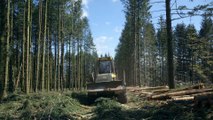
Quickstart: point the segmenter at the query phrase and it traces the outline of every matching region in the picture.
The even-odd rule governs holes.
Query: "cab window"
[[[112,71],[111,62],[112,61],[100,61],[99,64],[99,74],[110,73],[112,72],[111,69]]]

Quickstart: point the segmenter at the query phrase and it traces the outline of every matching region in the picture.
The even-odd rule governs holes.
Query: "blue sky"
[[[125,19],[125,15],[123,11],[124,9],[122,3],[118,0],[82,0],[84,8],[83,9],[83,16],[87,16],[89,20],[90,27],[93,35],[95,46],[96,44],[97,51],[99,55],[102,54],[107,54],[109,53],[114,58],[116,46],[118,45],[120,35],[122,30],[124,26]],[[164,18],[165,16],[165,12],[157,12],[160,10],[165,10],[165,4],[163,3],[156,3],[154,2],[161,1],[163,0],[151,0],[150,2],[152,5],[151,11],[153,24],[154,24],[156,28],[157,26],[158,19],[160,14],[164,14]],[[194,0],[194,2],[190,2],[190,0],[177,0],[177,3],[173,2],[176,0],[172,0],[171,2],[174,8],[177,6],[181,5],[185,5],[189,8],[192,8],[197,5],[209,3],[212,0]],[[194,17],[190,18],[187,18],[179,20],[173,21],[173,25],[174,27],[177,23],[181,23],[183,22],[187,24],[195,24],[195,25],[198,31],[200,26],[201,21],[201,17]],[[177,16],[173,16],[173,18],[179,17]]]

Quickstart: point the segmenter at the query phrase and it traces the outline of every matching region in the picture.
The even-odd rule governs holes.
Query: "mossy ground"
[[[213,107],[195,107],[192,102],[177,102],[147,101],[140,98],[132,94],[128,94],[129,100],[128,104],[119,104],[116,100],[107,98],[99,98],[92,104],[88,104],[86,92],[67,92],[63,93],[53,92],[47,93],[39,93],[26,95],[20,94],[12,94],[10,95],[0,103],[0,119],[39,119],[44,120],[48,119],[57,120],[80,119],[103,120],[140,120],[144,119],[149,120],[207,120],[213,120]]]

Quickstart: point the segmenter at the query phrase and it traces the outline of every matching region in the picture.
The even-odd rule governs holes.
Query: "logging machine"
[[[88,95],[89,99],[94,99],[98,97],[107,96],[115,96],[120,103],[125,103],[127,102],[126,89],[125,81],[123,80],[118,80],[116,75],[114,63],[112,58],[110,57],[101,57],[103,58],[98,58],[96,65],[96,67],[95,74],[92,75],[93,77],[92,81],[88,83],[87,84]]]

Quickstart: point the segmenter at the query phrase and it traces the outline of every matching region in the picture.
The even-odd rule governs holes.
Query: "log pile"
[[[198,84],[196,85],[180,89],[176,89],[172,90],[169,89],[168,86],[150,87],[141,88],[139,87],[132,88],[126,89],[132,94],[134,94],[144,99],[151,100],[160,100],[167,101],[165,100],[172,101],[194,101],[197,106],[205,104],[206,105],[213,105],[213,88],[205,88],[204,84]]]
[[[189,95],[193,96],[200,93],[211,92],[213,92],[213,89],[188,89],[190,90],[177,91],[173,91],[161,94],[154,95],[150,96],[150,99],[157,100],[163,100],[170,99],[174,96],[180,96]]]

